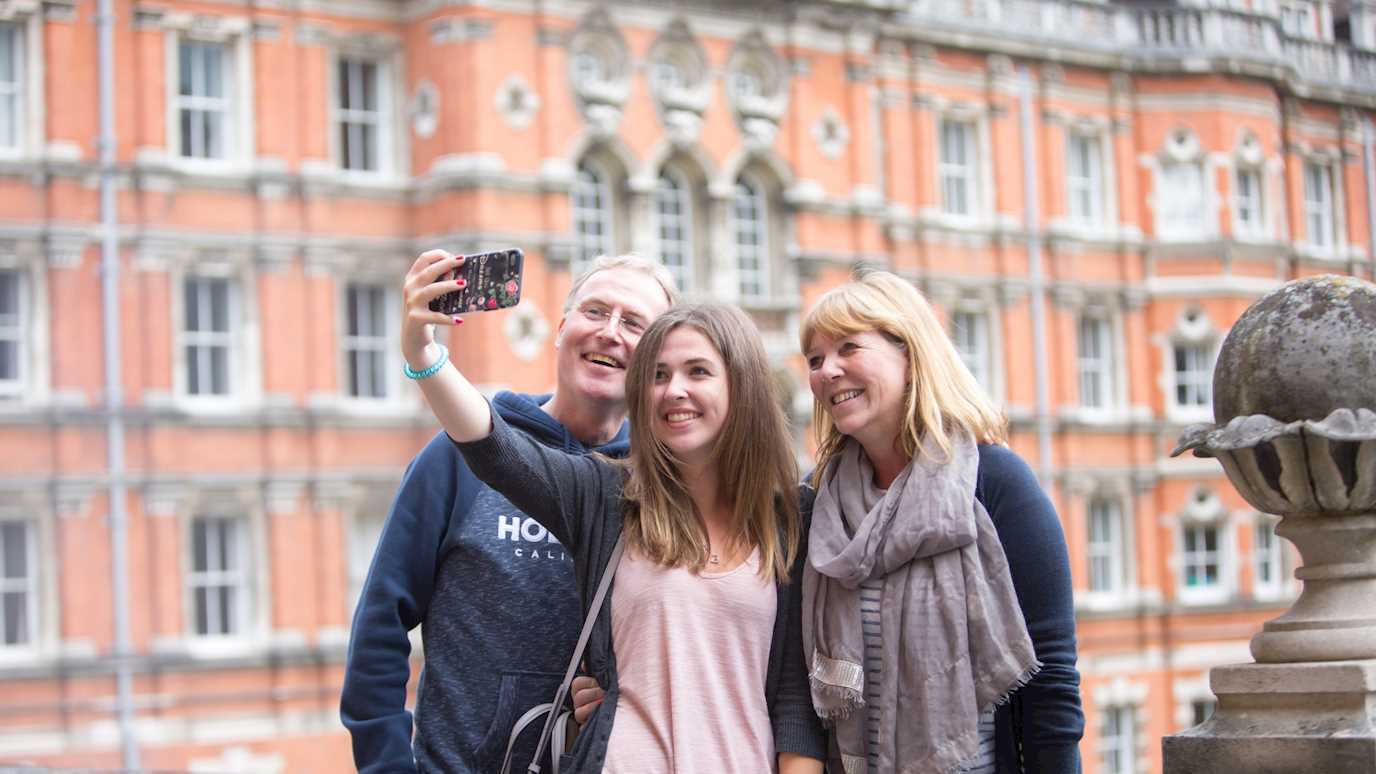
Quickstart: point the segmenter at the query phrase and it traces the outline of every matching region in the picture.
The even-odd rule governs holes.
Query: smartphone
[[[437,281],[467,280],[466,286],[440,296],[430,302],[429,307],[432,311],[452,315],[506,308],[517,305],[520,301],[524,256],[520,248],[510,248],[496,251],[467,255],[463,264],[456,269],[445,273]]]

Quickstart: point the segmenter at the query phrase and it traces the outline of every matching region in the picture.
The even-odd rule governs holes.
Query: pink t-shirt
[[[618,669],[620,693],[603,771],[609,774],[757,774],[774,771],[776,757],[764,688],[777,603],[775,585],[759,576],[760,557],[757,549],[746,562],[728,572],[695,574],[684,568],[667,569],[627,550],[617,569],[612,594],[612,641]]]

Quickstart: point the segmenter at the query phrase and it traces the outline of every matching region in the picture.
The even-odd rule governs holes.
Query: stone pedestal
[[[1252,305],[1234,325],[1220,351],[1213,384],[1215,424],[1188,427],[1176,453],[1191,448],[1197,455],[1217,458],[1239,493],[1258,510],[1283,516],[1277,535],[1294,543],[1304,561],[1295,576],[1304,583],[1300,597],[1286,613],[1266,623],[1250,644],[1256,663],[1215,668],[1209,677],[1218,705],[1210,721],[1163,739],[1164,774],[1243,772],[1250,774],[1376,774],[1376,382],[1371,373],[1376,357],[1376,285],[1347,277],[1326,276],[1294,281]]]
[[[1209,722],[1163,739],[1164,771],[1170,774],[1215,774],[1219,772],[1245,772],[1249,774],[1368,774],[1376,771],[1376,660],[1281,664],[1245,664],[1220,667],[1211,670],[1211,686],[1219,704]]]

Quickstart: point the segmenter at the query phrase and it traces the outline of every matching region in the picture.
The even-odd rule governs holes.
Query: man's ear
[[[556,329],[556,335],[554,339],[554,348],[557,350],[560,346],[562,338],[562,334],[567,320],[567,316],[562,316]]]

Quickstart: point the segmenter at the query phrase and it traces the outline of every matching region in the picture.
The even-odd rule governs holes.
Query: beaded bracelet
[[[404,374],[409,378],[415,380],[419,380],[427,378],[435,374],[448,362],[449,356],[448,349],[442,344],[438,344],[440,350],[440,354],[436,362],[424,369],[419,371],[413,370],[408,363],[404,363]]]

